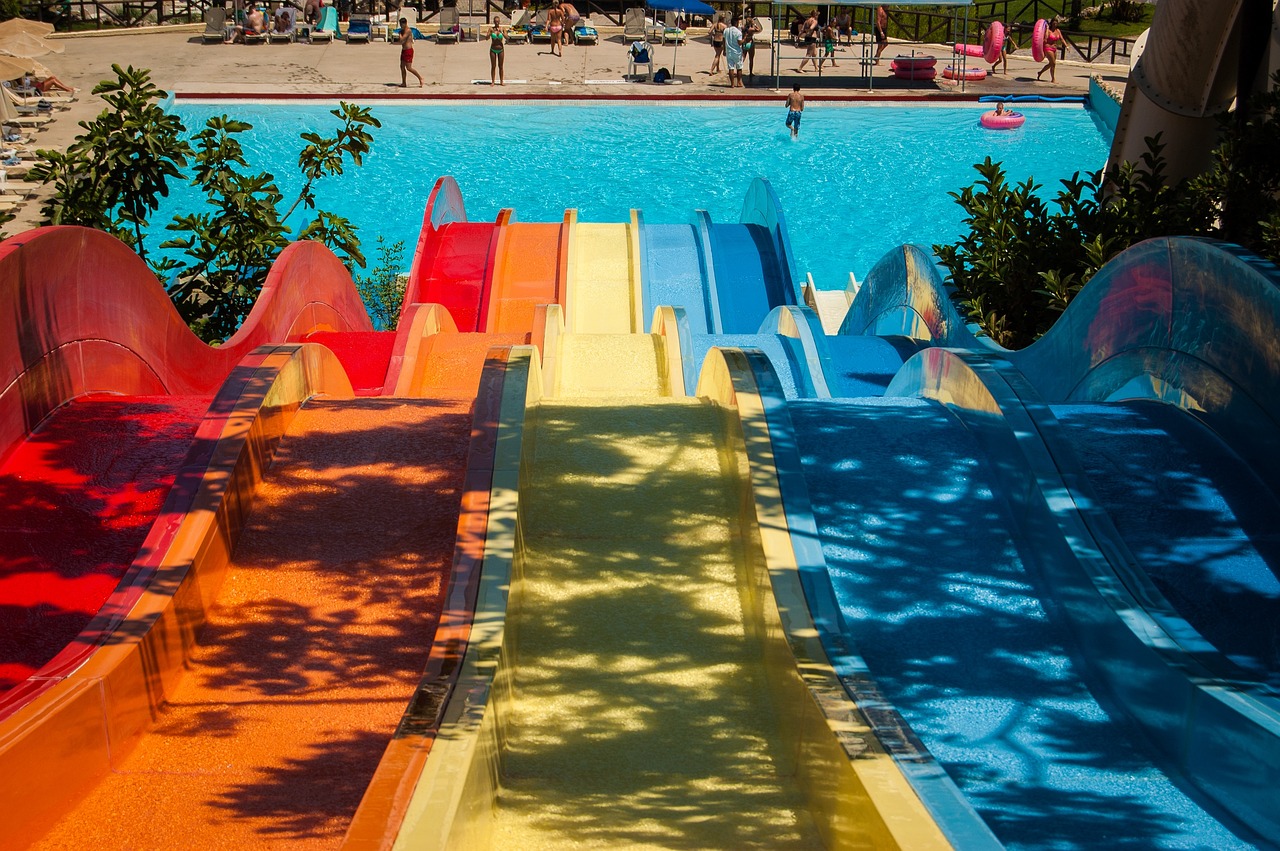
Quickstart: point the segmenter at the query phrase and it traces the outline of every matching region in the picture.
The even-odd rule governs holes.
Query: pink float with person
[[[980,122],[983,127],[996,130],[1015,129],[1022,126],[1025,122],[1025,115],[1017,111],[1006,110],[1004,102],[999,102],[994,110],[986,112],[980,117]]]

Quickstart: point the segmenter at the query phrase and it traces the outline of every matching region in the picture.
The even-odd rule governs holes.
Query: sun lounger
[[[310,32],[310,43],[331,43],[338,28],[338,16],[336,8],[332,6],[322,7],[321,15],[316,27]]]
[[[226,8],[218,6],[210,6],[205,11],[204,15],[205,29],[202,35],[202,43],[223,43],[227,40],[226,21]]]
[[[437,44],[450,43],[457,43],[459,39],[460,24],[458,11],[456,6],[446,6],[441,8],[438,17],[438,31],[436,35]]]
[[[663,45],[668,43],[683,44],[686,40],[685,30],[679,27],[679,13],[672,11],[667,11],[665,17],[665,24],[655,28]]]
[[[30,127],[43,128],[54,120],[51,115],[21,115],[8,98],[0,96],[0,120],[3,124],[18,127]]]
[[[296,27],[297,9],[291,6],[284,6],[281,13],[287,17],[286,29],[281,31],[273,30],[268,33],[268,39],[270,43],[291,43],[295,41],[296,35]]]
[[[623,38],[624,42],[647,39],[645,11],[644,7],[634,7],[626,9],[623,30]]]
[[[518,10],[504,31],[507,43],[514,44],[521,44],[528,42],[528,30],[529,10]]]
[[[67,107],[78,99],[74,94],[59,90],[42,91],[31,85],[24,85],[15,81],[7,81],[2,84],[9,89],[15,97],[15,102],[24,105],[30,105],[43,100],[58,106]]]
[[[598,30],[594,26],[589,18],[585,18],[580,20],[573,30],[573,37],[576,44],[598,44],[599,36]]]
[[[5,81],[0,84],[3,88],[3,97],[7,98],[20,114],[51,114],[55,107],[62,110],[70,109],[70,101],[65,100],[40,97],[23,97],[14,92],[10,81]]]
[[[351,43],[358,42],[369,43],[371,36],[372,24],[370,15],[360,14],[351,14],[348,20],[348,26],[346,34],[346,42]]]

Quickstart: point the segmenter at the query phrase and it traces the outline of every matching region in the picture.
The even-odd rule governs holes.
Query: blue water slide
[[[1171,405],[1153,402],[1052,405],[1066,440],[1082,463],[1090,488],[1138,563],[1171,608],[1240,670],[1223,669],[1223,675],[1280,687],[1280,529],[1276,527],[1280,503],[1256,472],[1200,421]]]
[[[708,261],[698,228],[691,224],[648,224],[640,217],[641,270],[644,316],[652,316],[655,308],[661,305],[682,307],[692,328],[704,333],[711,332],[715,310],[707,285]]]
[[[772,238],[766,229],[759,225],[745,224],[714,224],[706,213],[699,212],[698,221],[710,250],[715,283],[715,298],[721,325],[712,329],[717,333],[753,333],[776,304],[792,303],[782,300],[782,286]]]

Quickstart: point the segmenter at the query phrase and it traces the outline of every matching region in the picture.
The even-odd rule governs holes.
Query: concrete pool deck
[[[65,52],[41,59],[62,81],[80,88],[80,98],[35,137],[37,147],[60,149],[71,143],[79,132],[78,122],[94,118],[104,103],[90,93],[96,82],[113,77],[112,63],[150,69],[153,81],[164,90],[182,95],[280,96],[323,95],[353,99],[372,98],[690,98],[709,103],[753,100],[780,101],[794,82],[799,82],[811,104],[827,100],[906,98],[928,100],[996,94],[1084,95],[1091,75],[1123,86],[1128,66],[1059,62],[1057,83],[1035,81],[1039,66],[1024,49],[1009,57],[1008,72],[966,86],[964,93],[951,81],[909,82],[892,78],[888,58],[913,51],[938,56],[940,67],[950,60],[946,46],[892,43],[874,72],[874,90],[868,90],[866,77],[854,76],[857,45],[837,54],[835,73],[796,73],[804,49],[784,44],[780,92],[768,76],[769,52],[758,48],[755,84],[731,91],[724,70],[714,77],[706,73],[712,61],[712,46],[697,29],[683,46],[655,47],[655,67],[674,68],[682,85],[622,82],[627,69],[627,46],[618,27],[601,27],[599,45],[566,47],[564,58],[550,55],[546,45],[509,45],[506,56],[507,86],[490,87],[487,46],[473,41],[441,46],[430,40],[416,42],[414,65],[425,79],[424,87],[399,88],[398,48],[380,41],[366,43],[229,45],[201,43],[203,24],[55,37]],[[3,229],[11,235],[39,224],[42,190],[15,211],[17,218]],[[969,64],[986,67],[979,59]]]

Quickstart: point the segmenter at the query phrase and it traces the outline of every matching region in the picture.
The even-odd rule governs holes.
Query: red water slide
[[[73,669],[113,628],[137,592],[127,574],[138,553],[153,553],[169,527],[152,529],[156,516],[181,517],[191,496],[187,489],[170,490],[185,464],[201,466],[191,442],[214,394],[241,359],[261,343],[282,341],[319,329],[368,331],[368,317],[345,269],[328,250],[312,242],[289,246],[272,269],[261,296],[239,331],[222,346],[208,347],[188,330],[153,275],[128,247],[101,232],[73,227],[35,229],[0,243],[0,719]]]

